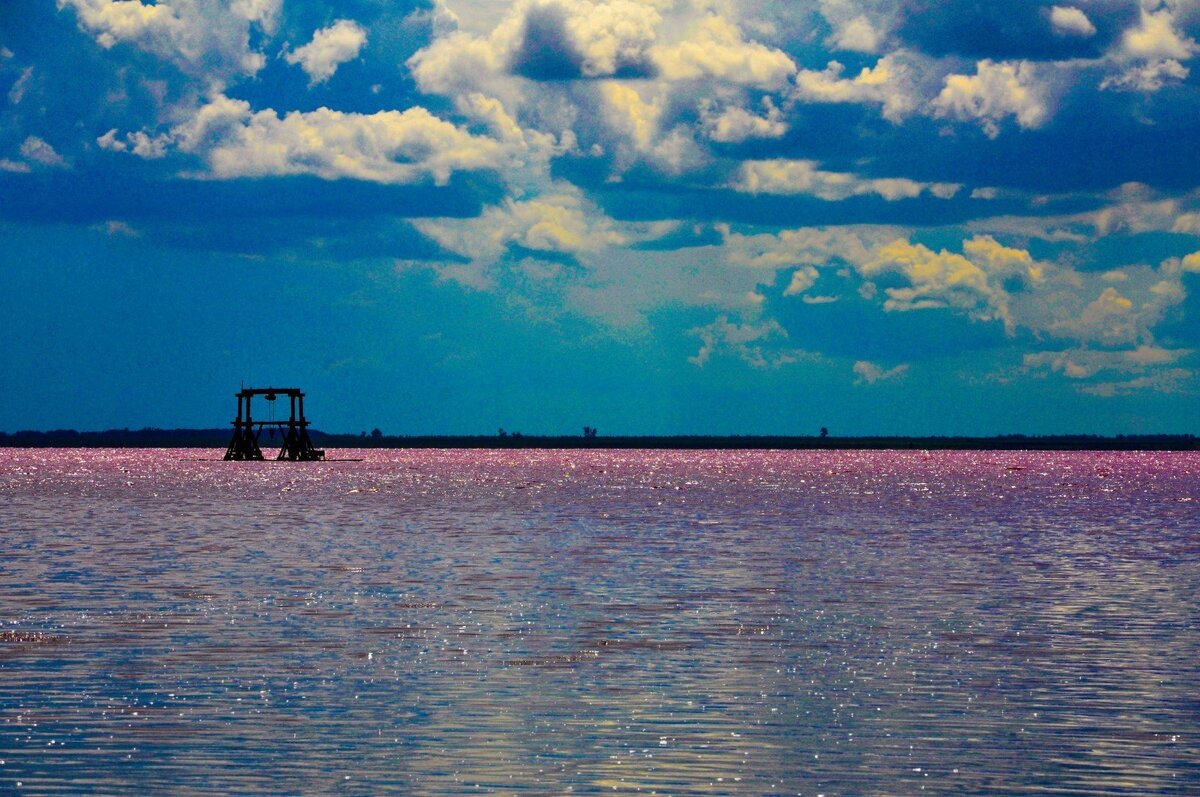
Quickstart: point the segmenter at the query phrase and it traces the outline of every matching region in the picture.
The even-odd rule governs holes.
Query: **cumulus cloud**
[[[648,51],[656,39],[660,15],[652,5],[616,0],[610,3],[562,2],[534,3],[526,6],[520,35],[515,41],[509,60],[513,72],[534,79],[568,79],[582,77],[620,76],[624,77],[647,76],[654,72]]]
[[[1192,369],[1174,368],[1145,376],[1123,381],[1103,382],[1080,386],[1079,391],[1102,397],[1111,397],[1119,395],[1129,395],[1148,390],[1164,393],[1175,393],[1183,391],[1194,379],[1195,373]]]
[[[704,100],[700,105],[702,125],[708,138],[713,141],[724,143],[738,143],[751,139],[772,139],[781,137],[787,132],[788,126],[782,114],[768,96],[763,101],[764,116],[760,116],[744,108],[735,105],[726,107],[718,111],[711,100]]]
[[[1028,373],[1058,373],[1077,383],[1076,388],[1081,392],[1102,397],[1109,397],[1147,391],[1170,393],[1181,391],[1196,377],[1192,369],[1178,367],[1179,362],[1190,357],[1193,352],[1189,349],[1169,349],[1150,344],[1143,344],[1130,349],[1097,349],[1082,347],[1066,350],[1028,353],[1023,358],[1023,367]]]
[[[921,244],[913,244],[901,238],[879,248],[872,260],[858,267],[863,276],[872,278],[888,273],[900,274],[908,281],[909,287],[887,287],[884,307],[888,310],[903,311],[943,307],[951,307],[969,311],[973,317],[983,320],[1000,319],[1010,330],[1013,325],[1006,294],[990,280],[986,271],[965,256],[944,250],[936,252]]]
[[[1005,62],[997,63],[985,58],[977,63],[975,75],[953,74],[946,77],[943,88],[932,104],[935,115],[969,121],[977,121],[989,137],[994,138],[999,134],[999,124],[1006,116],[1014,116],[1021,128],[1037,128],[1046,122],[1050,115],[1048,87],[1038,78],[1036,67],[1028,61]]]
[[[446,94],[465,87],[480,88],[502,75],[515,75],[538,81],[642,77],[656,77],[666,81],[717,80],[727,84],[769,88],[781,86],[795,70],[794,62],[780,50],[746,38],[736,24],[713,12],[695,18],[695,8],[679,6],[668,24],[660,11],[670,5],[616,0],[595,3],[590,0],[529,0],[512,4],[493,27],[483,32],[471,32],[458,28],[442,34],[411,58],[409,65],[423,90]]]
[[[1078,8],[1074,7],[1052,6],[1050,14],[1050,21],[1055,32],[1061,35],[1068,36],[1090,37],[1096,35],[1096,28],[1084,12]]]
[[[794,62],[782,51],[757,42],[746,40],[736,26],[718,15],[709,15],[691,30],[685,39],[675,44],[656,48],[654,58],[663,76],[670,80],[717,79],[732,83],[768,88],[781,88],[796,69]]]
[[[914,198],[926,192],[943,199],[951,198],[962,186],[946,183],[922,183],[906,178],[864,178],[854,174],[825,171],[818,168],[819,164],[809,160],[772,159],[772,160],[743,162],[736,177],[729,186],[741,192],[773,194],[807,194],[829,201],[843,200],[855,196],[875,195],[889,201]]]
[[[1175,7],[1169,5],[1159,8],[1143,5],[1138,22],[1126,30],[1111,56],[1112,60],[1121,70],[1105,78],[1101,83],[1101,89],[1132,90],[1146,92],[1156,92],[1168,85],[1184,81],[1190,72],[1182,63],[1200,51],[1200,44],[1176,30]]]
[[[79,27],[92,35],[101,46],[108,49],[125,42],[169,61],[189,74],[219,81],[236,74],[253,75],[265,64],[264,55],[250,46],[250,26],[256,26],[268,34],[273,31],[281,0],[240,0],[230,3],[213,0],[164,0],[151,4],[133,0],[57,0],[59,9],[71,8],[75,13]]]
[[[455,28],[444,32],[412,58],[408,64],[424,90],[447,93],[460,86],[475,86],[498,74],[509,73],[535,80],[589,79],[619,76],[647,76],[656,69],[650,54],[662,19],[657,9],[651,4],[620,0],[593,3],[588,0],[537,0],[512,4],[493,28],[482,35]]]
[[[126,151],[128,148],[126,143],[118,138],[118,129],[112,128],[104,134],[96,138],[97,145],[106,150],[118,152]]]
[[[22,143],[19,150],[21,155],[27,160],[44,166],[56,168],[66,168],[68,164],[64,158],[48,143],[39,137],[30,134]]]
[[[1099,295],[1084,307],[1078,316],[1061,318],[1051,325],[1053,331],[1061,335],[1093,340],[1112,345],[1136,341],[1145,327],[1139,320],[1139,309],[1131,299],[1124,295],[1116,287],[1110,286],[1103,289]]]
[[[909,365],[905,363],[886,370],[878,364],[869,361],[862,360],[854,362],[853,371],[856,376],[855,383],[873,385],[879,382],[893,380],[903,377],[909,369]]]
[[[1095,211],[1077,215],[1064,222],[1091,226],[1098,237],[1118,233],[1141,233],[1155,231],[1168,231],[1179,232],[1200,231],[1189,229],[1189,214],[1184,212],[1180,202],[1173,198],[1163,198],[1145,184],[1131,182],[1122,184],[1106,195],[1108,204]]]
[[[1048,278],[1034,290],[1013,296],[1014,313],[1022,325],[1050,337],[1073,340],[1080,344],[1106,347],[1141,346],[1154,344],[1154,329],[1166,316],[1170,309],[1181,304],[1187,295],[1181,279],[1182,271],[1179,259],[1168,259],[1156,268],[1146,265],[1128,266],[1103,272],[1078,272],[1065,268]]]
[[[811,125],[815,152],[831,151],[818,127],[829,119],[861,118],[829,108],[796,108],[797,103],[857,103],[895,124],[919,115],[980,125],[993,138],[1005,124],[1032,130],[1048,123],[1057,93],[1083,74],[1105,88],[1151,91],[1185,79],[1197,48],[1177,3],[1150,3],[1119,16],[1094,3],[1038,7],[1020,19],[1046,47],[942,50],[908,37],[898,18],[913,6],[873,0],[817,0],[827,26],[752,4],[561,0],[460,4],[461,20],[438,2],[418,27],[433,38],[407,63],[420,91],[444,96],[428,106],[374,113],[253,107],[222,84],[257,73],[281,6],[271,0],[57,0],[102,47],[137,47],[169,61],[193,78],[155,129],[90,131],[99,149],[152,159],[175,155],[166,169],[192,157],[191,176],[218,179],[297,174],[395,184],[448,181],[460,171],[495,170],[508,194],[473,219],[422,219],[412,224],[450,255],[436,266],[440,276],[512,298],[521,283],[556,286],[548,302],[601,316],[685,307],[732,314],[691,331],[701,342],[697,366],[723,352],[761,368],[799,357],[769,313],[768,292],[791,310],[860,294],[889,312],[939,308],[981,321],[1001,321],[1016,347],[1031,337],[1071,354],[1062,364],[1030,360],[1029,371],[1065,375],[1150,377],[1178,364],[1175,358],[1124,371],[1078,354],[1085,349],[1153,359],[1155,325],[1180,304],[1200,267],[1200,253],[1154,265],[1079,264],[1099,236],[1157,230],[1200,234],[1194,196],[1174,200],[1133,186],[1109,197],[1107,207],[1067,217],[981,219],[965,222],[959,243],[930,248],[955,230],[853,225],[770,231],[699,221],[704,234],[677,235],[643,248],[651,223],[618,222],[564,175],[619,182],[634,165],[638,180],[661,181],[692,170],[660,208],[697,186],[719,184],[744,193],[814,197],[829,202],[868,197],[833,209],[808,201],[801,206],[849,220],[862,209],[910,219],[934,204],[946,209],[931,226],[983,204],[914,202],[883,209],[880,201],[963,198],[962,185],[887,175],[899,146],[946,124],[883,128],[871,121],[837,133],[840,172],[808,158],[778,158],[790,126]],[[319,84],[363,51],[369,31],[351,20],[338,20],[283,57]],[[952,150],[966,162],[947,165],[944,174],[995,173],[995,160],[975,170],[969,140],[932,145],[925,164]],[[9,171],[67,165],[62,157],[44,142],[0,162]],[[1017,173],[1011,187],[976,187],[970,198],[1004,200],[991,208],[1001,213],[1028,196]],[[1057,243],[1049,262],[996,240],[1012,243],[1038,234]],[[865,385],[899,376],[904,368],[859,361],[854,372]],[[642,186],[631,180],[604,200],[637,204]],[[15,61],[6,68],[16,103],[30,82]],[[550,159],[569,151],[572,163],[551,172]],[[798,70],[790,52],[826,67]],[[721,218],[710,197],[694,207]],[[625,211],[647,218],[654,203]],[[1089,208],[1105,198],[1093,194],[1080,200]],[[382,47],[383,17],[371,45]]]
[[[761,369],[774,368],[804,360],[818,360],[818,356],[799,349],[789,349],[778,346],[774,342],[787,339],[787,332],[775,321],[743,322],[731,321],[728,316],[722,315],[710,324],[689,330],[689,335],[701,338],[701,348],[688,361],[699,367],[705,366],[713,356],[721,354],[735,356],[752,367]]]
[[[921,95],[917,87],[918,79],[914,55],[903,53],[894,53],[879,59],[874,66],[862,68],[853,78],[844,78],[845,66],[837,61],[830,61],[824,70],[801,70],[796,74],[793,96],[800,101],[815,103],[838,103],[877,104],[881,106],[884,118],[897,123],[913,113],[920,105]]]
[[[874,52],[878,49],[882,38],[880,34],[874,27],[870,19],[864,15],[859,15],[840,25],[828,41],[838,49],[865,52]]]
[[[114,152],[123,152],[130,151],[134,154],[146,159],[156,159],[164,157],[167,153],[172,142],[172,136],[167,133],[152,136],[143,131],[136,131],[126,134],[123,138],[118,136],[117,128],[113,128],[96,139],[97,144],[102,149]]]
[[[538,252],[579,254],[598,251],[606,247],[628,243],[631,237],[617,228],[613,221],[586,199],[578,189],[567,183],[558,182],[542,195],[526,200],[507,199],[502,204],[487,208],[480,218],[413,220],[417,228],[447,249],[476,261],[489,262],[500,259],[512,245]]]
[[[885,40],[890,24],[886,3],[864,2],[860,0],[821,0],[819,9],[832,31],[825,41],[826,45],[834,49],[859,52],[877,52]]]
[[[722,224],[720,228],[724,239],[723,248],[726,260],[735,266],[772,271],[806,265],[823,266],[845,264],[862,265],[873,259],[875,250],[895,238],[898,232],[895,228],[869,225],[802,228],[750,235],[734,232]]]
[[[788,285],[783,292],[785,296],[799,295],[805,292],[815,284],[819,276],[819,272],[816,267],[809,265],[802,265],[793,272]]]
[[[1174,232],[1179,232],[1196,234],[1200,234],[1200,212],[1190,211],[1192,212],[1180,212],[1172,219],[1169,229]]]
[[[1105,78],[1100,85],[1100,89],[1128,90],[1146,92],[1156,92],[1168,85],[1181,82],[1187,78],[1190,73],[1189,69],[1174,59],[1166,59],[1130,66],[1123,71]]]
[[[1039,352],[1026,354],[1023,359],[1024,367],[1032,370],[1045,369],[1062,374],[1072,379],[1081,380],[1093,377],[1103,372],[1140,373],[1158,367],[1174,364],[1192,353],[1190,349],[1168,349],[1153,345],[1145,344],[1129,350],[1104,350],[1081,348],[1058,351]]]
[[[1122,57],[1150,60],[1171,59],[1182,60],[1190,57],[1197,51],[1197,42],[1182,35],[1175,28],[1174,14],[1170,8],[1162,8],[1153,12],[1142,7],[1139,23],[1125,32],[1121,40],[1119,53]]]
[[[407,62],[421,91],[456,98],[475,91],[501,100],[525,130],[575,130],[583,155],[604,160],[614,182],[636,165],[646,165],[666,175],[677,175],[712,162],[706,147],[712,142],[728,144],[783,137],[788,128],[785,113],[770,93],[785,89],[796,66],[784,51],[759,41],[742,27],[733,7],[710,8],[702,5],[624,0],[522,0],[496,8],[486,21],[462,20],[437,32],[433,40]]]
[[[702,156],[689,129],[679,124],[665,131],[661,129],[666,99],[661,95],[644,98],[634,86],[615,81],[602,84],[599,91],[603,109],[603,118],[609,130],[617,135],[618,168],[628,167],[638,155],[668,173],[677,173],[699,161]],[[654,87],[642,87],[644,91],[654,91]]]
[[[358,57],[360,51],[367,41],[367,31],[352,20],[342,19],[336,21],[328,27],[315,32],[310,42],[285,56],[287,62],[294,65],[298,64],[310,76],[310,85],[321,83],[332,77],[339,65]]]
[[[454,172],[498,168],[505,164],[515,144],[472,134],[416,106],[403,111],[383,111],[372,114],[345,113],[324,108],[309,112],[292,111],[281,117],[273,110],[253,111],[248,102],[217,95],[166,134],[154,138],[143,133],[132,133],[126,140],[144,158],[162,155],[168,145],[202,158],[208,165],[208,176],[224,179],[276,175],[313,175],[326,179],[349,178],[381,183],[406,184],[428,180],[445,185]],[[103,135],[109,149],[120,149],[114,134]]]

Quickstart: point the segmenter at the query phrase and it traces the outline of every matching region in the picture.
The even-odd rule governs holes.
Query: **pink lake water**
[[[1200,794],[1200,455],[1193,453],[618,451],[340,451],[359,462],[224,463],[215,450],[6,450],[0,460],[0,794],[310,794],[615,793],[788,795],[935,794]]]

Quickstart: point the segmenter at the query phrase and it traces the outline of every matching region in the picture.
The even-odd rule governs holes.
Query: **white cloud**
[[[102,149],[117,152],[125,152],[128,148],[127,144],[117,138],[118,132],[117,128],[113,128],[97,138],[96,143]]]
[[[1189,232],[1186,226],[1188,213],[1181,213],[1179,200],[1161,198],[1145,184],[1131,182],[1122,184],[1106,196],[1112,202],[1099,210],[1078,215],[1065,220],[1070,223],[1091,225],[1098,237],[1116,233],[1139,233],[1157,231]]]
[[[1110,397],[1118,395],[1129,395],[1148,390],[1164,393],[1176,393],[1187,389],[1187,384],[1194,381],[1195,373],[1192,369],[1174,368],[1125,381],[1105,382],[1080,386],[1079,391],[1102,397]]]
[[[604,78],[630,71],[637,73],[651,69],[650,49],[655,42],[662,18],[653,4],[619,0],[592,2],[585,0],[529,0],[512,4],[486,31],[475,32],[459,29],[464,21],[449,12],[434,41],[413,56],[408,63],[422,90],[445,94],[464,88],[487,88],[497,76],[514,73],[536,78]]]
[[[756,138],[779,138],[787,131],[787,122],[774,97],[756,98],[757,107],[747,104],[752,92],[784,88],[796,67],[787,54],[746,34],[732,7],[688,3],[573,0],[521,0],[468,13],[466,5],[458,9],[462,17],[435,33],[435,39],[407,62],[421,90],[456,98],[475,91],[501,100],[519,126],[527,130],[577,130],[583,153],[606,159],[614,182],[637,163],[667,174],[679,174],[710,163],[706,142],[737,143]]]
[[[578,189],[567,183],[556,183],[549,191],[530,200],[507,199],[502,204],[487,208],[480,217],[467,219],[419,219],[412,221],[417,228],[447,249],[476,261],[491,262],[502,257],[510,245],[516,245],[532,251],[579,254],[598,251],[606,247],[628,243],[630,238],[596,207],[585,199]]]
[[[127,135],[126,139],[134,154],[145,159],[158,159],[166,156],[172,138],[167,134],[162,134],[155,136],[151,136],[142,131],[136,131]]]
[[[859,15],[840,26],[828,41],[839,49],[863,52],[874,52],[878,50],[882,38],[865,15]]]
[[[259,25],[267,34],[275,34],[278,18],[281,8],[282,0],[231,0],[230,7],[231,12],[235,18],[242,19]]]
[[[884,381],[889,381],[903,377],[909,369],[909,365],[905,363],[886,370],[881,366],[869,361],[862,360],[855,362],[852,369],[856,377],[855,383],[872,385]]]
[[[127,140],[142,157],[161,156],[168,144],[203,158],[209,167],[208,177],[227,178],[278,175],[313,175],[326,179],[349,178],[381,183],[406,184],[429,180],[444,185],[456,171],[498,169],[508,163],[521,145],[472,134],[416,106],[403,111],[383,111],[372,114],[345,113],[324,108],[309,112],[292,111],[281,117],[274,110],[252,111],[248,102],[217,95],[164,136],[152,137],[142,133],[131,134]]]
[[[326,81],[334,74],[339,65],[358,57],[360,51],[367,41],[367,31],[353,20],[342,19],[336,21],[328,27],[315,32],[310,42],[284,57],[289,64],[298,64],[310,76],[310,85]]]
[[[853,196],[877,195],[889,201],[919,197],[924,191],[940,198],[951,198],[961,186],[944,183],[922,183],[906,178],[864,178],[854,174],[819,170],[817,162],[806,160],[773,159],[769,160],[743,162],[735,179],[730,183],[730,187],[742,192],[771,194],[806,194],[830,201],[843,200]]]
[[[34,71],[34,66],[29,66],[23,70],[11,87],[8,93],[8,100],[14,105],[19,104],[25,96],[26,90]]]
[[[1195,378],[1195,371],[1177,366],[1179,361],[1189,357],[1193,352],[1188,349],[1172,349],[1147,344],[1128,349],[1093,349],[1082,347],[1059,351],[1034,352],[1023,356],[1024,371],[1058,373],[1077,383],[1076,387],[1080,392],[1103,397],[1109,397],[1147,391],[1170,393],[1181,391]],[[1120,379],[1122,374],[1133,378]],[[1099,376],[1102,381],[1094,381]]]
[[[669,46],[658,46],[652,55],[663,77],[669,80],[719,79],[730,83],[749,85],[767,89],[781,87],[796,70],[794,62],[783,51],[759,43],[745,40],[737,26],[716,15],[710,15],[697,25],[682,42]]]
[[[1059,319],[1052,328],[1060,334],[1068,334],[1073,337],[1098,340],[1103,343],[1114,344],[1136,341],[1141,330],[1138,317],[1138,309],[1133,300],[1125,296],[1115,287],[1110,286],[1103,289],[1099,296],[1085,306],[1079,316]]]
[[[1152,345],[1143,345],[1127,350],[1103,350],[1080,348],[1058,351],[1039,352],[1026,354],[1023,359],[1024,368],[1031,370],[1046,369],[1077,380],[1087,379],[1104,372],[1141,373],[1153,368],[1172,365],[1193,352],[1188,349],[1168,349]]]
[[[667,173],[678,173],[687,167],[695,164],[703,157],[688,129],[679,124],[667,131],[661,130],[661,122],[667,100],[660,86],[638,86],[642,91],[653,92],[658,95],[646,98],[634,87],[624,82],[608,81],[599,85],[599,95],[602,101],[603,117],[610,131],[618,137],[615,143],[619,156],[618,168],[628,167],[639,155]]]
[[[103,149],[115,152],[123,152],[130,151],[134,154],[146,159],[156,159],[165,157],[172,143],[172,136],[168,133],[152,136],[143,131],[137,131],[126,134],[123,140],[118,137],[118,132],[115,128],[110,130],[96,139],[97,144]]]
[[[1120,70],[1106,77],[1100,84],[1101,89],[1131,90],[1150,93],[1185,80],[1190,70],[1182,63],[1200,51],[1200,44],[1177,31],[1175,15],[1176,3],[1155,8],[1157,4],[1143,4],[1138,22],[1124,32],[1118,45],[1109,54],[1110,64]]]
[[[107,49],[122,43],[128,43],[173,63],[189,74],[218,82],[237,74],[256,74],[265,63],[264,55],[250,47],[250,28],[253,24],[268,34],[273,30],[281,0],[237,0],[231,3],[214,0],[164,0],[151,4],[133,0],[57,0],[59,9],[73,8],[80,28],[93,35],[101,46]]]
[[[932,104],[934,115],[979,122],[988,136],[994,138],[999,132],[999,121],[1008,116],[1015,116],[1021,128],[1037,128],[1046,122],[1050,115],[1048,87],[1039,80],[1036,67],[1028,61],[992,62],[989,58],[977,62],[975,75],[952,74],[946,77],[943,89]]]
[[[699,367],[705,366],[714,354],[732,355],[755,368],[774,368],[805,360],[819,360],[818,356],[802,350],[782,348],[774,345],[774,341],[787,339],[787,333],[776,321],[746,322],[731,321],[728,316],[722,315],[710,324],[689,330],[689,334],[701,338],[701,347],[695,355],[688,358],[691,363]]]
[[[830,61],[824,70],[801,70],[795,77],[794,98],[806,102],[880,104],[884,118],[898,123],[918,109],[921,99],[917,87],[918,77],[914,68],[915,56],[908,53],[894,53],[879,59],[873,67],[863,67],[854,78],[843,78],[845,66],[837,61]]]
[[[1185,60],[1197,52],[1197,44],[1194,40],[1184,37],[1175,29],[1173,12],[1170,8],[1163,8],[1156,11],[1150,11],[1143,7],[1141,11],[1138,25],[1125,31],[1120,42],[1119,56],[1132,59],[1143,59],[1148,61],[1168,59]]]
[[[1084,12],[1078,8],[1072,7],[1052,6],[1050,16],[1050,20],[1055,33],[1066,36],[1077,36],[1086,38],[1095,35],[1096,28]]]
[[[894,13],[887,3],[867,2],[860,0],[820,0],[820,12],[832,29],[832,33],[825,40],[826,45],[835,49],[859,52],[877,52],[883,43],[891,23],[889,14]]]
[[[21,155],[28,161],[32,161],[48,167],[64,168],[68,165],[66,161],[52,146],[42,139],[36,136],[30,135],[22,143],[19,150]]]
[[[798,295],[804,293],[815,284],[819,276],[819,271],[813,265],[802,265],[794,271],[788,284],[783,293],[786,296]]]
[[[768,96],[763,101],[765,116],[759,116],[750,111],[738,106],[728,106],[718,112],[710,100],[702,101],[700,107],[702,124],[708,139],[722,143],[738,143],[754,138],[762,139],[779,138],[787,132],[788,126],[784,120],[782,114]]]
[[[1191,71],[1173,58],[1132,65],[1118,74],[1107,76],[1100,84],[1101,89],[1111,89],[1147,92],[1156,92],[1168,85],[1181,82],[1187,78]]]
[[[878,226],[848,226],[812,227],[749,235],[732,232],[727,226],[718,227],[723,234],[725,259],[732,265],[760,270],[774,271],[805,265],[825,266],[839,263],[864,264],[874,258],[874,251],[888,241],[895,239],[898,233],[897,228]]]
[[[513,4],[489,27],[474,24],[476,31],[466,31],[463,21],[456,18],[455,29],[443,32],[410,60],[410,66],[423,90],[445,93],[464,86],[479,88],[498,73],[512,73],[533,78],[596,78],[655,75],[670,82],[714,79],[730,84],[768,88],[781,86],[795,70],[795,64],[783,51],[745,38],[739,26],[725,17],[689,4],[655,3],[614,0],[599,3],[588,0],[527,0]],[[668,10],[672,16],[668,22],[660,12]]]
[[[567,32],[581,57],[580,68],[584,77],[598,77],[615,75],[627,70],[638,72],[646,68],[649,58],[648,51],[657,38],[657,28],[662,19],[659,13],[651,4],[615,0],[610,3],[576,3],[565,6]]]
[[[26,163],[5,158],[0,158],[0,171],[15,173],[30,173],[31,167]]]
[[[942,250],[935,252],[921,244],[913,244],[900,238],[878,249],[872,260],[858,267],[864,277],[872,278],[888,273],[900,274],[909,282],[909,287],[891,287],[886,289],[885,309],[897,311],[950,307],[969,311],[972,317],[982,320],[1000,319],[1010,331],[1013,325],[1005,292],[991,281],[987,272],[966,256]]]
[[[103,230],[108,236],[112,237],[121,236],[121,237],[134,238],[140,237],[140,233],[126,222],[119,220],[108,220],[98,227]]]

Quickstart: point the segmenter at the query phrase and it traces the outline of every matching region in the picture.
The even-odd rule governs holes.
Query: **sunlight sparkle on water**
[[[0,787],[34,794],[265,793],[656,792],[662,794],[1038,793],[1195,793],[1200,790],[1198,587],[1200,583],[1200,457],[1192,453],[473,451],[362,451],[362,462],[224,463],[211,451],[10,450],[0,465],[4,544],[0,552]]]

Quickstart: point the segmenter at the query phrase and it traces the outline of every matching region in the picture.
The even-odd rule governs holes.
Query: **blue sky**
[[[239,385],[300,385],[319,429],[400,433],[578,433],[586,423],[609,433],[939,434],[1200,432],[1200,76],[1200,1],[1044,2],[569,0],[321,3],[293,0],[7,0],[0,12],[0,429],[224,425]]]

